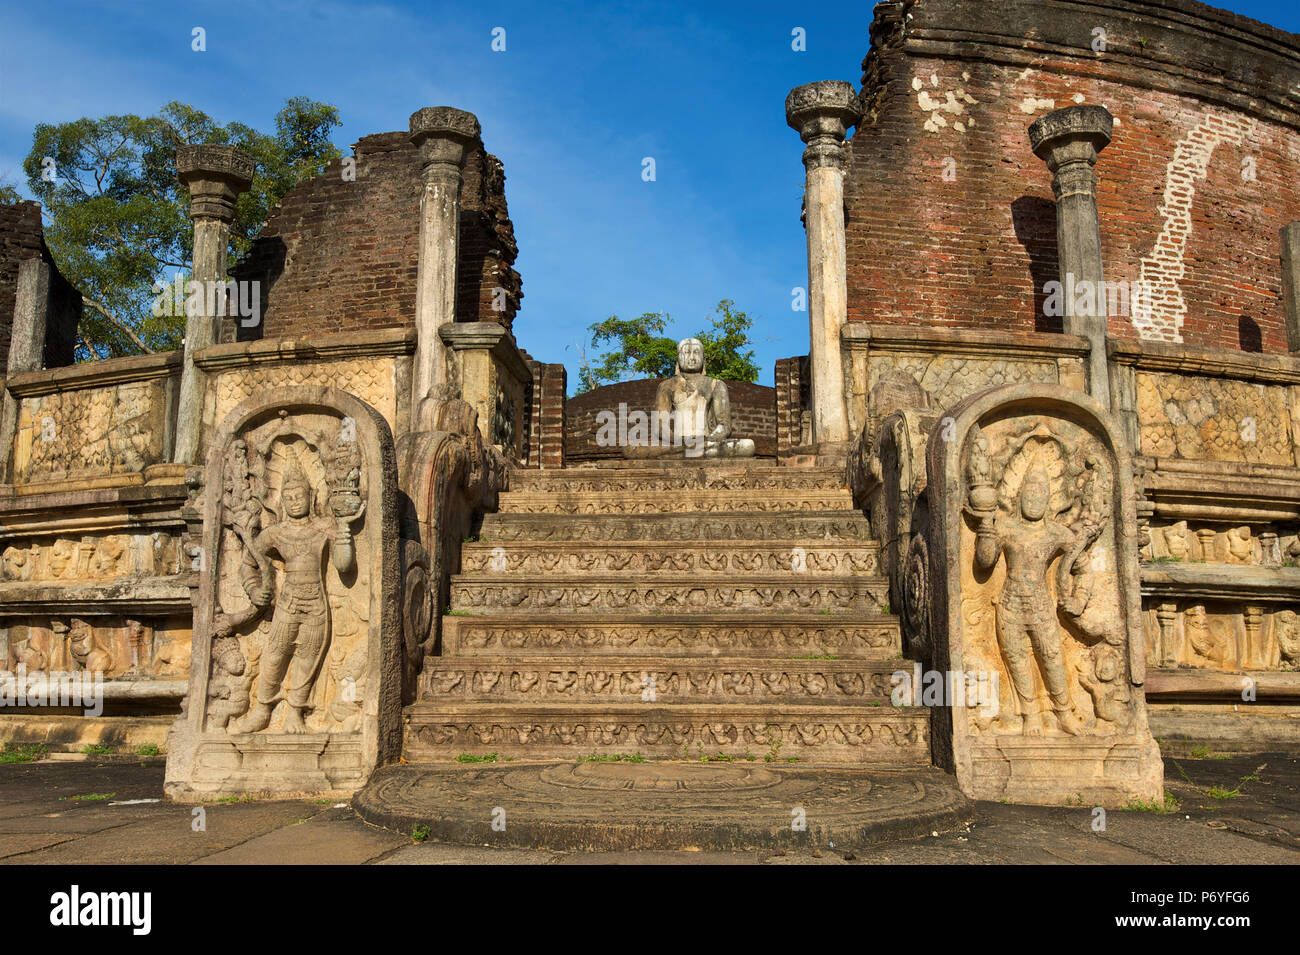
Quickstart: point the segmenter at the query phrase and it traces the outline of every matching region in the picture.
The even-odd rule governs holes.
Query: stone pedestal
[[[1052,186],[1057,206],[1057,237],[1059,270],[1064,302],[1064,333],[1083,336],[1090,341],[1089,392],[1104,408],[1110,407],[1106,349],[1107,317],[1094,167],[1099,152],[1110,142],[1113,119],[1103,106],[1071,106],[1046,114],[1029,126],[1029,138],[1036,156],[1045,161],[1053,176]],[[1085,282],[1092,284],[1094,308],[1079,308],[1075,292]]]
[[[194,227],[193,256],[193,281],[204,283],[226,282],[226,254],[238,196],[251,187],[255,166],[252,157],[234,147],[221,145],[179,146],[176,159],[178,176],[191,192],[190,214]],[[224,296],[204,295],[204,308],[187,316],[183,366],[172,460],[178,463],[196,463],[200,452],[204,385],[204,376],[194,363],[194,354],[218,341],[218,316],[210,312],[213,301],[224,301]]]
[[[377,411],[353,396],[329,387],[303,386],[251,399],[231,411],[213,437],[201,483],[202,542],[195,555],[198,566],[189,690],[183,713],[169,734],[166,792],[177,799],[249,792],[276,794],[317,791],[343,795],[361,787],[375,768],[398,757],[401,745],[402,629],[396,457],[389,427]]]
[[[532,374],[506,328],[494,322],[448,322],[439,328],[439,337],[443,346],[452,353],[446,356],[456,391],[477,413],[479,429],[485,442],[497,446],[508,460],[517,462],[528,455],[525,440],[527,407],[526,397]]]
[[[794,88],[785,103],[787,121],[807,145],[802,158],[806,169],[804,210],[808,252],[812,424],[814,443],[846,447],[849,438],[845,408],[845,391],[839,332],[847,319],[845,226],[843,202],[844,137],[860,118],[860,106],[852,84],[841,81],[823,81]]]
[[[934,711],[935,760],[955,772],[962,789],[973,798],[1038,804],[1123,806],[1134,800],[1161,802],[1164,787],[1160,753],[1148,727],[1143,685],[1145,644],[1140,603],[1133,480],[1130,458],[1116,427],[1098,402],[1058,385],[1018,385],[982,392],[950,408],[951,427],[933,429],[927,447],[929,515],[924,537],[928,566],[909,570],[927,575],[933,666],[950,689]]]
[[[459,200],[463,166],[468,149],[479,139],[480,126],[474,114],[449,107],[428,107],[415,112],[410,119],[410,138],[420,151],[423,183],[420,226],[416,308],[417,348],[413,369],[412,431],[433,431],[437,404],[452,397],[445,352],[438,330],[454,321],[457,277]]]

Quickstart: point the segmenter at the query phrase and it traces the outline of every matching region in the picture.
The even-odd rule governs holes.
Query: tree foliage
[[[593,366],[583,351],[577,394],[583,394],[601,385],[640,378],[665,378],[673,375],[677,359],[677,339],[664,335],[670,320],[668,313],[645,313],[636,319],[622,320],[615,315],[589,326],[593,350],[609,342],[613,347],[605,350]],[[743,312],[736,309],[734,300],[724,299],[718,303],[710,318],[710,327],[694,334],[703,343],[706,371],[709,376],[725,380],[753,382],[757,380],[758,370],[748,333],[753,321]]]
[[[232,266],[246,254],[278,201],[299,181],[321,173],[328,162],[340,156],[329,135],[339,123],[337,108],[302,97],[289,98],[276,117],[274,133],[264,133],[237,122],[222,125],[198,109],[178,102],[169,103],[154,116],[121,115],[36,126],[31,150],[23,164],[29,187],[44,207],[46,241],[63,275],[82,292],[86,308],[79,331],[77,359],[85,360],[179,347],[184,334],[183,314],[153,315],[155,282],[168,282],[177,272],[188,278],[192,249],[192,231],[188,216],[189,193],[176,179],[175,150],[185,144],[229,144],[248,152],[257,163],[252,188],[238,199],[227,258]]]

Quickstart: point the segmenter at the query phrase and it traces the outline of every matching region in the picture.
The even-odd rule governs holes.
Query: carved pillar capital
[[[1056,110],[1041,117],[1029,126],[1029,138],[1035,155],[1044,160],[1053,175],[1053,189],[1058,202],[1064,197],[1081,193],[1095,198],[1096,179],[1092,169],[1100,152],[1110,142],[1114,119],[1104,106],[1079,105]]]
[[[857,95],[851,83],[843,81],[821,81],[793,88],[785,101],[786,120],[807,145],[803,155],[805,166],[810,169],[828,166],[843,170],[843,145],[848,129],[857,125],[861,115],[861,110]]]
[[[176,157],[178,178],[189,190],[191,197],[190,215],[192,219],[212,218],[229,225],[233,220],[237,197],[251,187],[255,166],[253,158],[235,147],[224,145],[188,145],[178,147]]]
[[[469,147],[480,138],[480,125],[474,114],[451,107],[440,106],[422,108],[411,115],[409,125],[411,142],[419,149],[422,165],[422,175],[425,182],[453,175],[458,179]]]

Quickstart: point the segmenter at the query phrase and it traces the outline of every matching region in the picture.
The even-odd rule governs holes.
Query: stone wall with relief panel
[[[1241,461],[1266,464],[1294,465],[1290,389],[1285,385],[1202,376],[1138,370],[1136,374],[1137,406],[1142,454],[1155,457]]]
[[[20,402],[14,448],[14,483],[22,484],[141,472],[146,466],[164,461],[168,386],[164,378],[26,396]]]

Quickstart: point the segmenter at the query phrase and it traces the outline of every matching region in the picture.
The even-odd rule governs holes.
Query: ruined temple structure
[[[581,816],[581,805],[672,843],[673,813],[645,795],[836,783],[844,826],[856,811],[959,822],[968,798],[1112,806],[1161,799],[1161,752],[1270,750],[1300,745],[1300,211],[1300,38],[1191,1],[893,0],[876,5],[860,82],[818,81],[790,91],[784,117],[804,144],[809,341],[807,353],[777,361],[774,386],[713,382],[688,341],[673,379],[615,384],[567,401],[564,367],[530,358],[514,336],[522,290],[501,162],[485,150],[476,117],[448,106],[417,110],[407,130],[360,139],[352,179],[337,165],[290,191],[233,275],[224,260],[234,201],[252,174],[251,160],[226,146],[183,147],[176,166],[192,197],[196,276],[261,282],[265,312],[257,326],[192,315],[183,352],[70,364],[76,299],[42,245],[34,206],[0,208],[0,327],[7,364],[0,422],[0,647],[8,673],[102,672],[103,713],[27,705],[0,711],[0,734],[8,740],[167,746],[169,795],[183,799],[251,791],[353,793],[366,818],[392,825],[431,822],[436,837],[546,842],[544,828],[489,826],[498,785]],[[697,424],[676,428],[712,453],[627,452],[645,418],[689,410]],[[457,775],[457,758],[513,761]],[[574,762],[639,753],[648,763]]]

